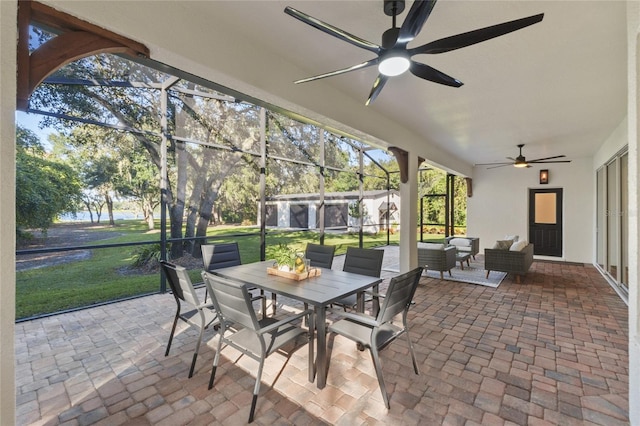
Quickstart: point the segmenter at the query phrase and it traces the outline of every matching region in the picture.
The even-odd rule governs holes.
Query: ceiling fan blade
[[[553,161],[529,161],[528,163],[538,164],[542,164],[559,163],[569,163],[572,161],[570,160],[555,160]]]
[[[514,158],[510,157],[506,157],[507,159],[513,161],[513,162],[518,161]]]
[[[560,155],[556,156],[548,157],[544,158],[540,158],[528,161],[531,162],[536,162],[545,160],[549,160],[554,159],[566,157],[565,155]]]
[[[408,50],[410,55],[421,54],[436,54],[450,51],[465,47],[498,37],[534,24],[542,21],[544,14],[536,15],[495,25],[452,36],[437,40]]]
[[[288,6],[283,10],[287,14],[319,30],[353,45],[360,48],[379,54],[381,50],[380,46],[344,31],[338,28],[306,14]]]
[[[478,163],[473,165],[476,166],[485,166],[502,165],[511,165],[514,163],[510,162],[494,162],[492,163]]]
[[[413,2],[412,6],[405,19],[400,29],[396,45],[401,44],[406,44],[415,38],[421,30],[424,24],[430,15],[435,5],[437,0],[429,0],[425,1],[417,0]]]
[[[511,166],[514,164],[512,163],[506,163],[508,164],[503,164],[490,167],[487,167],[487,170],[492,169],[498,168],[502,167]]]
[[[388,77],[384,75],[380,74],[379,74],[377,78],[374,82],[371,92],[368,99],[365,103],[366,106],[369,106],[376,98],[379,94],[386,83],[388,79]]]
[[[374,58],[374,59],[346,68],[337,70],[330,72],[318,75],[295,81],[294,83],[296,84],[308,82],[324,78],[338,75],[353,71],[375,65],[379,62],[379,58]]]
[[[416,76],[426,80],[432,81],[437,83],[454,87],[459,87],[464,84],[458,80],[443,73],[427,65],[413,61],[411,61],[410,72]]]

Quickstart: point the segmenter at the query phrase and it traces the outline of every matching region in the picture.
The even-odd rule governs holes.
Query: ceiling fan
[[[376,65],[379,72],[365,105],[371,104],[379,94],[389,78],[403,73],[408,70],[417,77],[437,83],[454,87],[463,86],[462,82],[427,65],[410,59],[415,55],[443,53],[482,42],[523,28],[539,22],[543,19],[544,13],[495,25],[436,40],[420,46],[408,48],[408,44],[417,36],[436,4],[436,0],[415,0],[412,5],[401,27],[396,26],[396,16],[404,11],[405,0],[384,0],[384,13],[392,18],[392,27],[383,33],[381,46],[370,42],[340,29],[288,6],[284,9],[285,13],[319,30],[362,49],[367,50],[377,55],[375,58],[353,66],[299,80],[294,83],[303,83],[338,75]]]
[[[519,148],[519,155],[515,159],[511,157],[506,158],[511,162],[499,162],[493,163],[475,164],[475,166],[492,166],[486,169],[490,169],[512,165],[518,168],[532,167],[531,164],[538,164],[561,163],[568,163],[572,160],[557,160],[555,159],[567,157],[565,155],[561,155],[555,156],[536,159],[527,161],[525,157],[522,154],[522,148],[525,144],[520,144],[516,146]]]

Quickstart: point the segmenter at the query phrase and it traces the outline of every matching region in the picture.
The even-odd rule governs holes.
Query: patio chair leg
[[[275,317],[276,314],[276,294],[274,293],[272,293],[272,312]]]
[[[264,361],[265,356],[264,354],[260,362],[256,376],[256,380],[252,400],[248,423],[252,423],[254,419],[254,414],[257,402],[259,392]]]
[[[165,357],[168,356],[170,349],[177,324],[179,316],[179,308],[178,310],[175,317],[167,346],[165,354]]]
[[[443,271],[440,271],[440,279],[443,280],[444,274],[443,276]]]
[[[452,277],[451,270],[448,270],[449,276]]]
[[[193,375],[199,350],[201,343],[204,331],[204,317],[203,319],[203,324],[200,328],[200,331],[193,357],[188,377],[191,378]],[[203,315],[202,312],[201,315]]]
[[[410,352],[412,359],[415,374],[419,376],[419,373],[416,359],[413,346],[410,338],[409,333],[407,326],[406,315],[404,315],[403,318],[403,324],[405,331]]]
[[[520,276],[518,273],[516,276],[516,283],[519,284],[521,283]]]
[[[490,272],[490,270],[487,270],[486,277],[488,279]]]
[[[222,336],[220,336],[220,337],[217,350],[215,355],[211,374],[208,387],[208,390],[211,390],[213,386],[217,367],[219,360],[219,355],[222,348]]]
[[[373,347],[370,347],[371,356],[373,361],[378,380],[380,389],[382,394],[385,405],[387,409],[390,409],[390,405],[382,373],[378,352],[374,345]]]
[[[191,365],[189,373],[188,378],[191,378],[193,375],[197,358],[197,351],[196,351],[193,356]]]

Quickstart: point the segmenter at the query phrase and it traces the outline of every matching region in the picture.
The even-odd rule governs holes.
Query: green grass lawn
[[[16,272],[16,318],[19,319],[66,310],[158,291],[160,287],[160,274],[158,269],[145,273],[130,270],[135,254],[142,246],[132,246],[114,248],[92,249],[89,259],[24,271]],[[212,228],[207,232],[212,242],[238,241],[243,264],[260,260],[260,237],[258,228],[243,227]],[[114,238],[100,241],[94,244],[128,243],[148,241],[159,242],[160,236],[159,231],[147,232],[145,224],[135,220],[117,222],[113,228]],[[307,242],[318,242],[318,234],[311,232],[271,232],[266,236],[267,258],[269,254],[269,248],[283,243],[303,252]],[[345,254],[347,246],[358,246],[358,235],[333,234],[325,234],[325,244],[336,246],[336,255]],[[374,236],[364,235],[364,247],[386,246],[387,238],[386,233]],[[200,267],[190,270],[193,282],[200,281]],[[390,237],[390,244],[398,244],[399,234]],[[442,240],[442,236],[430,236],[432,240]],[[103,233],[106,228],[99,228]]]

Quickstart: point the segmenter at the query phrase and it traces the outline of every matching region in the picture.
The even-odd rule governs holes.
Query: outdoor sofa
[[[520,279],[521,275],[525,275],[533,262],[533,254],[534,248],[533,244],[529,243],[519,250],[493,248],[489,249],[485,249],[484,254],[485,269],[487,270],[487,279],[491,271],[498,271],[515,274],[517,283],[521,283]]]

